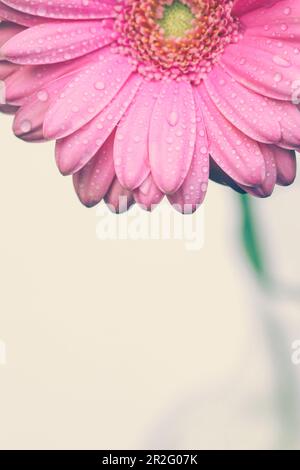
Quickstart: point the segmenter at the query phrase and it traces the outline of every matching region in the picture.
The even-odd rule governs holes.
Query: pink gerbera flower
[[[218,182],[260,197],[270,196],[276,183],[286,186],[294,181],[296,170],[295,151],[300,145],[300,113],[297,104],[297,84],[300,89],[300,0],[16,0],[1,0],[0,5],[0,34],[1,54],[0,71],[3,111],[16,113],[13,127],[16,135],[28,141],[56,140],[56,161],[63,175],[73,175],[75,189],[81,201],[88,206],[93,206],[103,198],[119,212],[120,196],[127,196],[130,205],[134,200],[149,210],[165,196],[183,212],[192,212],[201,204],[206,194],[209,177]]]

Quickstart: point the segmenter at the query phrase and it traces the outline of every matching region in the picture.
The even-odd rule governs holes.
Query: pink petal
[[[234,16],[240,16],[251,11],[258,9],[263,6],[271,7],[279,0],[235,0],[232,12]]]
[[[285,18],[284,17],[280,23],[273,23],[266,25],[265,22],[263,26],[257,25],[254,27],[250,27],[246,29],[245,34],[250,37],[262,37],[271,38],[284,41],[289,43],[295,47],[295,54],[298,54],[297,49],[297,45],[299,45],[300,37],[300,22],[295,22],[290,24],[284,22]]]
[[[62,139],[57,141],[56,148],[56,158],[57,164],[60,170],[64,175],[71,174],[80,170],[95,154],[107,139],[117,125],[129,105],[134,97],[143,79],[137,74],[133,74],[113,99],[104,110],[87,124],[72,134]]]
[[[90,62],[97,59],[99,55],[98,51],[89,54],[67,62],[59,64],[55,64],[34,66],[28,66],[22,67],[12,76],[5,80],[7,102],[14,104],[22,104],[29,96],[42,87],[61,76],[65,75],[74,71],[79,71],[84,67],[88,66]]]
[[[190,169],[181,187],[175,194],[168,196],[169,200],[174,207],[182,213],[186,214],[193,213],[201,205],[204,200],[208,187],[209,169],[210,165],[209,160],[209,149],[207,135],[201,109],[196,96],[195,98],[197,125],[197,132],[195,150]]]
[[[19,25],[6,22],[0,22],[0,47],[8,41],[12,37],[23,30],[24,28]],[[1,59],[0,62],[0,80],[4,80],[19,69],[19,66],[8,62]],[[2,97],[3,102],[6,98]],[[5,84],[2,84],[3,89]]]
[[[297,170],[297,166],[296,155],[294,151],[285,150],[275,146],[274,145],[273,149],[275,161],[277,169],[277,184],[284,186],[291,185],[294,181],[296,177]]]
[[[41,23],[42,19],[34,16],[19,12],[3,4],[3,2],[0,2],[0,20],[3,20],[25,26],[32,26]]]
[[[251,188],[241,185],[242,188],[250,194],[254,195],[254,196],[263,198],[268,197],[272,194],[276,183],[277,177],[277,173],[275,160],[274,153],[274,146],[263,144],[259,144],[262,153],[264,157],[266,170],[266,175],[264,180],[261,185]]]
[[[268,97],[283,100],[291,101],[292,97],[292,84],[297,76],[300,67],[289,61],[286,62],[277,60],[274,49],[266,50],[260,48],[258,42],[252,40],[247,36],[236,44],[228,45],[220,61],[221,64],[225,65],[230,74],[239,82],[254,91]],[[280,57],[281,52],[278,47],[277,53]]]
[[[70,21],[71,22],[51,23],[47,23],[30,28],[12,37],[1,49],[1,55],[6,59],[14,63],[32,65],[56,63],[71,60],[108,45],[114,41],[114,33],[109,29],[104,28],[100,22],[90,21],[82,21],[78,22]]]
[[[44,140],[43,127],[45,116],[51,104],[57,99],[59,94],[71,79],[71,76],[63,76],[52,82],[29,97],[26,103],[19,110],[15,117],[13,128],[15,134],[24,140],[29,141],[39,141]]]
[[[106,194],[104,199],[109,209],[114,213],[120,214],[127,211],[134,203],[134,199],[132,193],[121,186],[117,178],[115,178],[109,190]]]
[[[253,32],[260,31],[260,35],[294,40],[292,35],[296,34],[295,38],[299,36],[300,10],[300,5],[299,0],[281,0],[273,3],[270,9],[265,2],[261,2],[260,8],[246,14],[240,19],[247,28],[247,33],[251,34]]]
[[[164,196],[164,195],[159,189],[155,183],[151,174],[149,174],[145,181],[141,185],[141,186],[134,191],[134,199],[144,210],[151,211],[160,203]]]
[[[154,106],[160,90],[161,82],[145,82],[140,88],[133,101],[120,122],[117,129],[114,150],[114,158],[116,173],[121,185],[129,190],[133,190],[140,186],[150,172],[148,146],[149,127]]]
[[[253,139],[265,143],[272,143],[279,142],[281,138],[281,131],[277,116],[274,112],[272,101],[248,89],[241,85],[225,71],[220,66],[216,65],[210,73],[204,82],[211,99],[221,112],[234,126]]]
[[[198,100],[198,105],[202,110],[207,130],[211,156],[221,168],[224,172],[238,183],[248,186],[254,186],[262,184],[265,178],[265,164],[263,156],[257,143],[244,134],[223,117],[211,100],[204,86],[202,85],[197,89],[196,98]]]
[[[275,113],[278,118],[280,124],[282,137],[278,145],[281,146],[294,149],[300,148],[300,112],[299,108],[291,103],[287,102],[279,101],[275,101],[273,104]]]
[[[77,173],[73,175],[74,186],[77,194],[81,202],[88,207],[91,207],[99,203],[109,189],[115,176],[113,161],[113,154],[114,132],[108,139],[92,160],[81,170]]]
[[[272,60],[272,62],[276,67],[278,73],[282,74],[283,78],[285,77],[285,73],[293,66],[297,67],[297,71],[299,71],[300,65],[300,50],[296,48],[293,42],[260,36],[254,36],[247,34],[245,34],[243,42],[247,47],[255,48],[261,51],[268,53]],[[295,81],[295,75],[292,80]]]
[[[46,138],[53,139],[58,139],[71,134],[83,126],[103,110],[111,101],[122,87],[132,73],[133,69],[125,57],[114,54],[107,54],[99,53],[98,59],[91,61],[89,65],[81,69],[77,75],[67,86],[62,92],[59,99],[50,108],[46,116],[44,124],[44,134]]]
[[[154,181],[161,191],[167,194],[171,194],[177,191],[182,184],[189,170],[193,155],[195,144],[196,124],[195,107],[192,89],[190,83],[182,81],[179,83],[172,81],[163,83],[160,95],[156,102],[151,120],[149,140],[149,150],[151,170]]]
[[[115,0],[105,0],[101,1],[97,0],[90,0],[87,2],[80,0],[70,0],[66,1],[58,0],[45,1],[37,0],[11,0],[2,0],[2,3],[14,8],[16,10],[36,16],[63,19],[87,19],[112,17],[116,14],[114,10]]]

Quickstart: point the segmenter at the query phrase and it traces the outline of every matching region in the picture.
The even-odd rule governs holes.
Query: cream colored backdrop
[[[80,448],[221,448],[300,447],[297,424],[288,422],[290,403],[297,410],[295,395],[300,368],[291,364],[291,342],[300,337],[299,305],[297,297],[290,300],[281,297],[272,303],[260,296],[239,246],[237,197],[230,192],[211,184],[205,210],[205,246],[199,251],[187,251],[181,241],[101,241],[96,238],[97,210],[82,208],[73,191],[71,181],[60,176],[54,162],[52,144],[41,145],[25,144],[13,137],[10,130],[10,118],[1,116],[1,215],[0,252],[1,258],[0,339],[5,346],[6,358],[0,366],[0,447],[5,449]],[[300,194],[299,181],[293,189],[277,191],[273,199],[259,203],[259,211],[272,256],[273,271],[290,286],[299,283],[300,260],[299,241],[300,231],[299,212]],[[284,339],[275,339],[275,353],[263,316],[268,311],[278,323]]]

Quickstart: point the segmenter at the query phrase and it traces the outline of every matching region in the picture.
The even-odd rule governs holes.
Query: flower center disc
[[[179,38],[184,36],[188,31],[192,29],[194,17],[189,7],[178,0],[175,0],[171,5],[164,7],[163,18],[158,20],[158,23],[164,31],[165,37],[175,37]]]
[[[115,30],[117,34],[117,41],[116,52],[128,56],[131,64],[136,66],[138,72],[151,80],[159,80],[167,78],[178,80],[184,79],[197,84],[204,78],[218,60],[227,45],[232,42],[237,42],[239,35],[239,25],[237,20],[231,15],[233,0],[125,0],[125,5],[119,13],[115,22]]]

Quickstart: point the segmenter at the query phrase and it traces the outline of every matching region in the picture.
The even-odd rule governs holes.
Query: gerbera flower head
[[[104,199],[115,211],[122,211],[119,201],[128,198],[127,208],[135,201],[149,211],[166,196],[175,207],[184,213],[193,212],[205,199],[209,178],[239,191],[262,197],[271,195],[276,184],[287,185],[294,181],[296,170],[295,151],[300,145],[300,112],[295,100],[296,86],[300,78],[300,8],[298,0],[51,0],[1,0],[0,5],[0,51],[1,111],[15,113],[13,129],[17,136],[28,141],[56,140],[56,162],[63,175],[73,175],[75,189],[81,201],[90,207]]]

